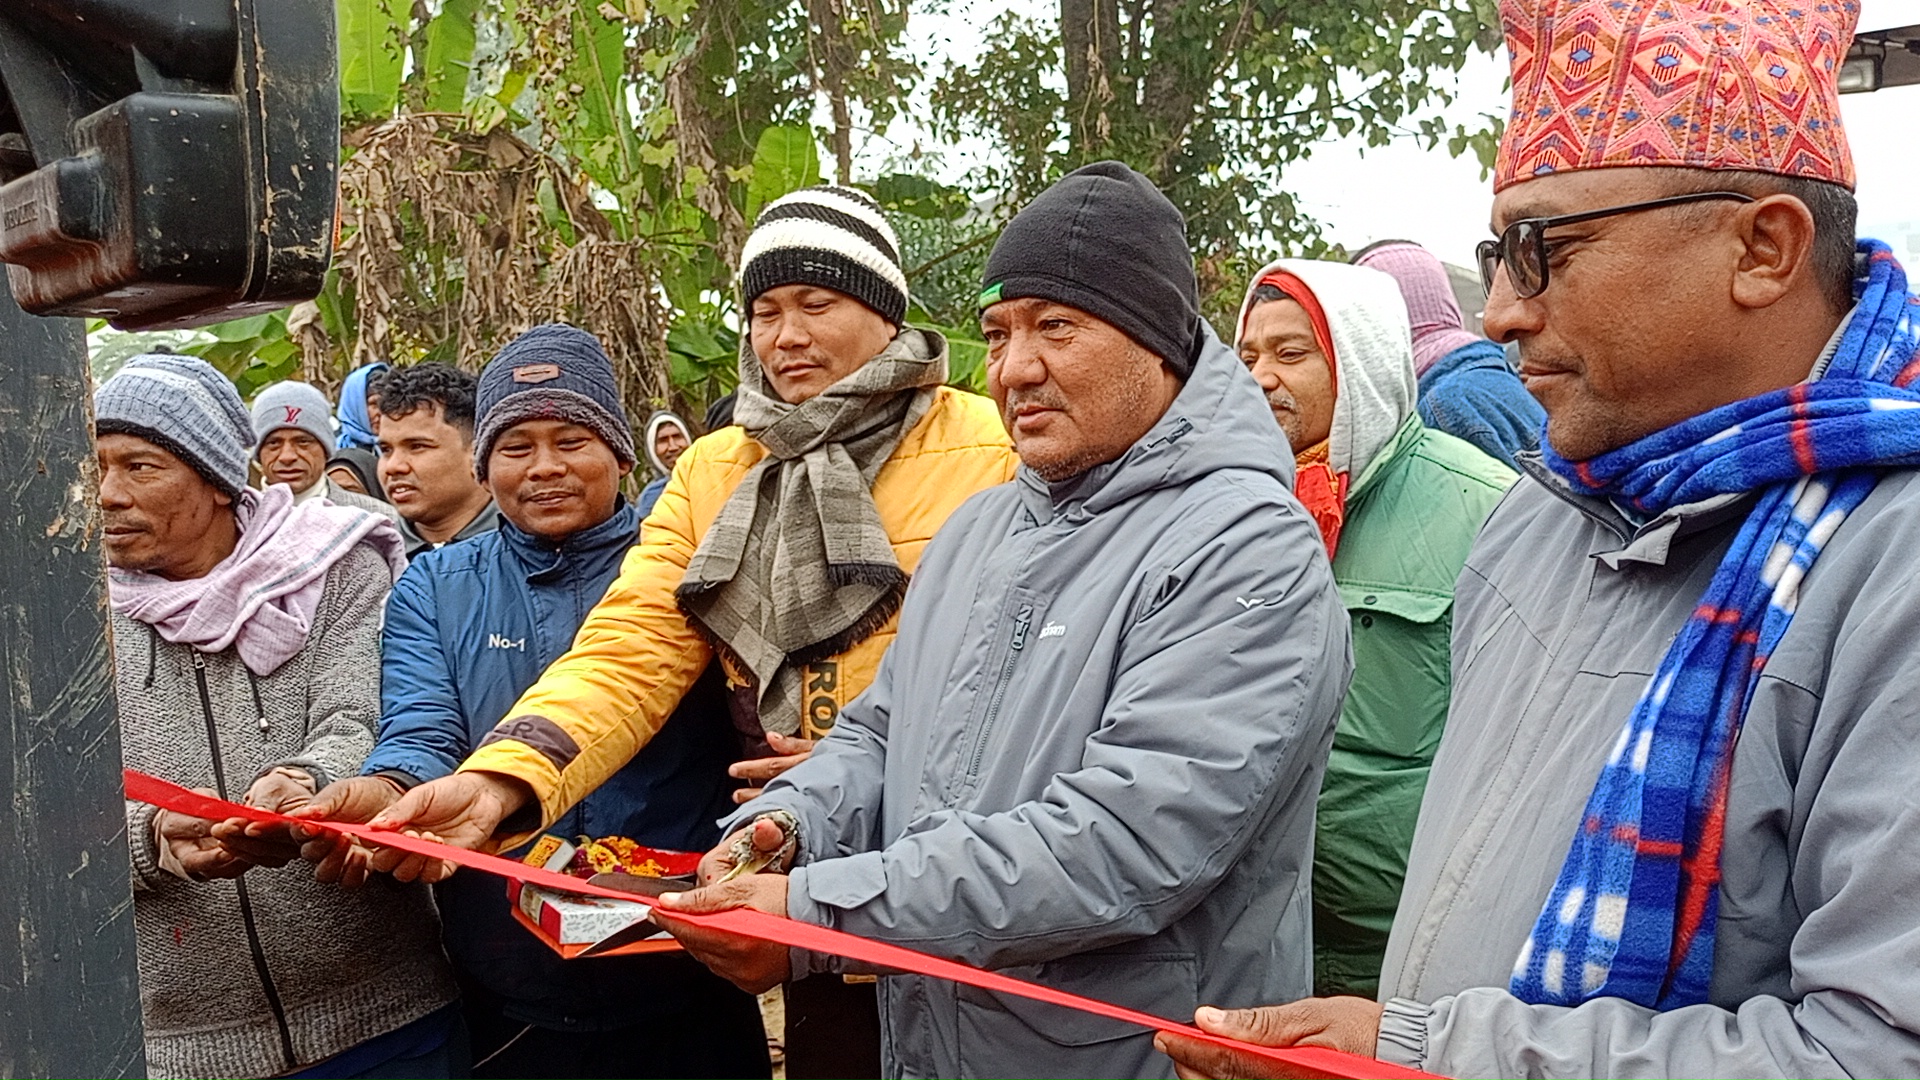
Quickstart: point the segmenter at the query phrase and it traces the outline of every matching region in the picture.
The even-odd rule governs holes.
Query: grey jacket
[[[497,529],[501,519],[497,505],[491,498],[481,511],[447,543],[459,542]],[[406,550],[406,556],[410,561],[441,546],[423,538],[415,531],[410,521],[399,517],[398,525]]]
[[[732,820],[783,807],[799,819],[803,862],[790,875],[790,915],[1186,1021],[1200,1002],[1242,1006],[1311,992],[1309,895],[1315,798],[1351,665],[1348,626],[1316,527],[1289,492],[1292,455],[1250,376],[1211,334],[1193,375],[1162,420],[1118,460],[1051,487],[1028,471],[968,501],[930,542],[905,601],[898,635],[869,690],[844,708],[829,738]],[[1171,1072],[1141,1029],[1065,1009],[914,976],[885,977],[880,996],[887,1073],[908,1076],[1156,1076]],[[795,972],[838,970],[829,960],[800,953]]]
[[[148,1061],[153,1077],[279,1075],[317,1062],[428,1014],[456,996],[429,891],[378,875],[359,891],[319,884],[303,861],[278,870],[254,868],[238,879],[192,883],[159,869],[153,829],[154,807],[128,801],[127,819]],[[193,788],[213,788],[237,800],[257,776],[282,763],[307,769],[321,785],[355,773],[372,744],[378,712],[379,624],[391,577],[384,558],[360,544],[331,569],[306,647],[273,674],[255,678],[231,649],[214,655],[162,640],[151,627],[115,614],[112,627],[124,759],[133,767]]]
[[[1579,498],[1523,454],[1528,474],[1494,513],[1475,545],[1456,592],[1451,717],[1433,766],[1383,972],[1380,1056],[1452,1076],[1920,1076],[1920,813],[1915,794],[1920,765],[1920,648],[1914,647],[1920,614],[1920,487],[1913,472],[1891,472],[1834,536],[1805,582],[1797,615],[1763,672],[1734,754],[1710,1003],[1660,1014],[1613,998],[1570,1008],[1525,1005],[1506,992],[1512,968],[1556,877],[1598,772],[1632,707],[1709,580],[1752,503],[1732,496],[1672,511],[1636,530],[1606,501]]]

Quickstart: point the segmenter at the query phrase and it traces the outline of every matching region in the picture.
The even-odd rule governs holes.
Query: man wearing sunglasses
[[[1910,554],[1920,542],[1918,300],[1886,246],[1853,238],[1852,170],[1833,79],[1854,27],[1857,5],[1677,0],[1647,5],[1560,0],[1504,0],[1516,101],[1496,172],[1495,239],[1483,247],[1489,335],[1519,344],[1521,376],[1549,413],[1542,452],[1478,538],[1456,590],[1451,711],[1422,805],[1376,1002],[1349,996],[1196,1017],[1203,1028],[1274,1045],[1330,1045],[1453,1076],[1920,1075],[1920,919],[1909,899],[1920,887],[1920,838],[1912,790],[1920,769],[1920,571]],[[1184,1075],[1258,1075],[1259,1065],[1182,1039],[1163,1040]]]

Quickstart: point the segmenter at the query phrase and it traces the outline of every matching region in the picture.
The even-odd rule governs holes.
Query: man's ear
[[[1771,306],[1801,287],[1818,289],[1811,279],[1816,227],[1811,211],[1798,198],[1778,193],[1739,208],[1735,213],[1742,249],[1732,284],[1732,300],[1743,307],[1757,309]]]

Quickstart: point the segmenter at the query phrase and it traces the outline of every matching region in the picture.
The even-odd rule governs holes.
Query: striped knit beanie
[[[860,301],[896,326],[904,322],[909,293],[899,254],[900,244],[877,203],[863,192],[836,185],[821,185],[790,193],[764,208],[742,250],[740,288],[746,306],[768,290],[789,284],[806,284],[832,289]]]
[[[249,454],[254,438],[252,418],[232,382],[206,362],[190,355],[144,354],[128,360],[119,372],[96,389],[93,401],[98,435],[127,434],[147,440],[175,455],[224,493],[236,497],[247,487]]]

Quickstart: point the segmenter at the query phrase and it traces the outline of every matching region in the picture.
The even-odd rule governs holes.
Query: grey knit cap
[[[141,354],[127,361],[121,370],[95,390],[94,401],[97,434],[130,434],[150,441],[176,455],[226,494],[237,496],[247,487],[249,455],[254,440],[250,415],[233,383],[199,357],[169,354]]]
[[[252,428],[257,444],[263,444],[270,435],[284,428],[296,428],[311,435],[323,444],[329,456],[338,448],[330,420],[331,404],[315,386],[295,381],[286,381],[266,387],[256,396],[252,408]]]
[[[562,420],[586,427],[606,442],[624,468],[631,468],[637,460],[631,425],[620,399],[619,386],[610,360],[594,335],[572,326],[555,323],[534,327],[505,345],[483,369],[475,391],[475,474],[481,483],[487,482],[489,454],[500,435],[515,424],[536,419]]]

